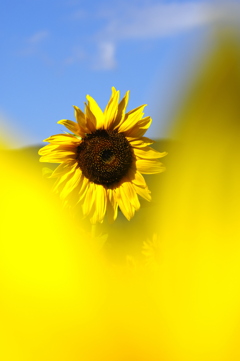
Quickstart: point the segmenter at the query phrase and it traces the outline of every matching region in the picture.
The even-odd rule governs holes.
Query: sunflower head
[[[151,200],[150,192],[142,174],[152,174],[162,172],[164,168],[158,159],[167,154],[158,152],[148,146],[154,142],[144,136],[152,121],[150,117],[143,117],[145,104],[126,113],[126,109],[130,92],[127,92],[123,99],[119,102],[119,91],[112,87],[112,94],[106,108],[102,111],[94,99],[88,95],[84,113],[74,105],[76,122],[64,119],[58,122],[70,130],[71,134],[59,134],[49,137],[45,141],[50,143],[39,150],[40,162],[61,163],[50,176],[56,179],[54,188],[66,203],[81,203],[84,216],[90,215],[91,223],[102,222],[107,211],[110,221],[117,219],[118,207],[129,221],[140,207],[138,195],[149,201]]]

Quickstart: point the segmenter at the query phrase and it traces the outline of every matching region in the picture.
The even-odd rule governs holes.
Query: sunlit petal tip
[[[114,127],[117,120],[119,109],[119,104],[118,106],[120,93],[118,90],[117,92],[115,88],[114,89],[112,92],[112,94],[108,103],[104,111],[104,121],[103,128],[112,130]]]
[[[165,172],[166,171],[166,167],[161,163],[161,167],[159,173]]]
[[[127,139],[130,143],[133,148],[142,148],[155,143],[155,141],[149,138],[145,137],[136,138],[134,137],[126,137]]]
[[[88,129],[85,115],[80,108],[74,105],[73,106],[74,110],[74,114],[75,118],[76,119],[79,126],[79,128],[83,136],[85,133],[89,133],[89,129]]]
[[[87,96],[86,94],[86,98],[88,102],[88,104],[89,106],[91,102],[95,102],[95,100],[88,94]]]
[[[157,151],[150,147],[146,146],[144,147],[134,147],[133,150],[134,154],[137,158],[138,159],[145,159],[152,160],[161,158],[165,156],[166,154],[166,152],[161,153]]]
[[[96,123],[96,119],[89,106],[88,103],[85,102],[84,104],[85,106],[85,117],[87,126],[90,131],[91,132],[97,131],[96,130],[97,128]]]
[[[162,158],[163,157],[164,157],[168,155],[168,152],[164,151],[166,152],[162,152],[160,153]]]
[[[81,115],[81,113],[84,114],[81,109],[77,106],[76,105],[72,105],[72,106],[75,110],[80,112]]]
[[[103,128],[104,124],[104,117],[103,113],[101,109],[95,100],[89,95],[86,96],[86,97],[88,101],[88,105],[89,109],[92,114],[93,115],[89,117],[94,121],[96,129],[98,129]]]
[[[66,119],[62,119],[58,121],[57,124],[62,124],[65,120],[66,122]]]
[[[61,120],[56,123],[63,125],[69,130],[73,133],[75,134],[79,134],[80,129],[78,123],[74,122],[70,120],[64,119]]]
[[[142,187],[135,184],[134,183],[134,188],[136,192],[136,193],[149,202],[151,201],[151,193],[149,189],[147,188]]]

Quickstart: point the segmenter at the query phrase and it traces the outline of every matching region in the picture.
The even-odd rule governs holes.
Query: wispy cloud
[[[28,43],[33,44],[38,44],[42,42],[44,40],[49,36],[49,32],[45,30],[41,31],[39,31],[30,36],[27,40]]]
[[[66,50],[64,54],[68,54],[66,58],[61,60],[62,64],[69,65],[83,62],[94,69],[103,70],[110,70],[116,68],[117,63],[116,58],[116,52],[119,42],[123,43],[129,40],[139,40],[158,39],[191,30],[197,27],[203,27],[212,24],[223,19],[230,14],[232,17],[240,14],[240,6],[239,1],[228,1],[227,6],[225,1],[220,0],[170,1],[170,2],[150,0],[134,0],[136,1],[123,0],[120,2],[113,3],[111,7],[109,5],[110,0],[105,2],[105,9],[102,4],[95,7],[91,12],[89,7],[83,7],[82,3],[77,0],[65,0],[70,4],[74,5],[75,9],[74,14],[71,9],[70,14],[66,15],[67,21],[77,21],[81,25],[78,30],[73,35],[70,42],[66,43]],[[24,48],[21,52],[22,55],[27,55],[42,54],[47,58],[46,54],[43,50],[48,39],[50,39],[50,33],[45,29],[34,33],[25,40]],[[74,50],[73,46],[74,42],[76,46]]]
[[[163,2],[159,3],[145,2],[141,4],[131,3],[126,7],[126,1],[122,4],[111,8],[101,9],[98,14],[100,18],[105,18],[105,25],[95,33],[94,37],[98,48],[98,56],[94,68],[108,70],[116,67],[115,53],[119,42],[123,42],[127,40],[135,40],[158,39],[168,36],[173,36],[180,33],[193,30],[198,27],[204,27],[215,24],[220,21],[228,21],[228,23],[235,19],[240,19],[240,5],[238,1],[233,1],[229,0],[227,3],[223,0],[201,1],[188,1],[184,2]]]
[[[220,1],[219,6],[214,2],[182,2],[154,4],[142,6],[141,8],[135,7],[128,8],[126,12],[122,12],[120,15],[112,16],[107,25],[97,36],[102,37],[115,41],[123,39],[140,39],[157,38],[174,34],[212,23],[223,18],[226,14],[226,5]]]
[[[101,9],[98,16],[105,19],[105,24],[101,29],[96,32],[94,37],[97,45],[98,51],[97,55],[94,60],[94,69],[108,70],[115,68],[117,63],[115,57],[116,49],[120,41],[123,42],[131,39],[135,40],[156,39],[192,29],[198,26],[206,25],[219,18],[219,12],[215,11],[204,2],[189,2],[154,3],[136,4],[131,3],[127,7],[125,3],[111,8]]]
[[[31,35],[25,39],[24,38],[24,43],[23,47],[19,53],[22,56],[30,56],[36,54],[42,53],[41,49],[42,45],[44,42],[49,36],[49,31],[45,30],[41,30],[41,31],[36,32]]]
[[[93,68],[97,70],[111,70],[115,68],[116,66],[115,51],[115,47],[114,43],[106,41],[105,41],[98,43],[98,52],[96,56],[93,64]]]
[[[78,63],[87,64],[91,69],[96,70],[111,70],[116,67],[115,50],[115,45],[111,42],[103,41],[99,41],[96,45],[95,51],[89,51],[91,50],[86,51],[82,46],[80,47],[75,46],[71,51],[70,55],[62,61],[64,66],[70,66]]]

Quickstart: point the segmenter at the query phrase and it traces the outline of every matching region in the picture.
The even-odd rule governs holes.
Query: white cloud
[[[116,67],[115,52],[115,45],[111,42],[105,41],[98,43],[98,52],[93,65],[94,69],[101,70],[110,70]]]
[[[146,4],[139,6],[130,3],[127,7],[125,2],[121,8],[117,7],[103,10],[99,13],[100,17],[106,17],[107,25],[95,34],[95,40],[97,41],[99,52],[97,59],[94,65],[94,69],[103,69],[107,70],[116,67],[115,53],[118,42],[131,39],[135,40],[156,39],[163,37],[170,36],[186,31],[190,31],[195,28],[207,26],[215,24],[221,21],[226,21],[232,24],[236,18],[239,22],[240,14],[240,5],[238,1],[211,0],[207,1],[188,1],[185,2],[155,3],[144,2]]]
[[[169,36],[192,30],[198,27],[205,27],[214,25],[221,22],[226,22],[229,24],[238,24],[240,17],[240,5],[239,1],[231,0],[203,0],[172,1],[167,3],[162,1],[158,3],[147,0],[140,3],[137,1],[132,3],[128,0],[123,1],[115,6],[102,8],[93,14],[97,18],[105,19],[105,25],[99,29],[91,39],[95,39],[98,48],[97,57],[94,53],[94,69],[103,70],[110,70],[116,67],[117,62],[115,56],[116,50],[118,43],[128,40],[134,40],[157,39]]]
[[[218,3],[214,1],[202,2],[197,1],[177,2],[154,4],[142,7],[128,7],[126,11],[111,17],[107,26],[99,34],[100,38],[110,39],[113,41],[124,39],[140,39],[157,38],[170,35],[195,28],[195,27],[207,25],[223,19],[228,15],[239,14],[240,10],[239,3],[229,1],[228,3],[218,0]]]

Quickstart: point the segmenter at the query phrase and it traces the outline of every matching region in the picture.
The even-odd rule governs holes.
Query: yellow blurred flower
[[[147,239],[147,240],[143,242],[142,253],[145,257],[146,263],[147,265],[152,266],[158,265],[160,261],[161,249],[159,240],[157,234],[155,233],[151,239]]]
[[[60,134],[52,136],[44,141],[51,143],[38,151],[41,156],[40,162],[61,163],[52,174],[52,178],[57,178],[54,189],[60,193],[60,198],[71,204],[81,203],[84,216],[90,215],[91,223],[102,222],[107,210],[110,221],[117,219],[118,207],[129,221],[134,215],[136,210],[140,209],[139,195],[148,201],[151,200],[150,192],[142,174],[154,174],[164,171],[163,165],[157,160],[167,154],[158,152],[148,146],[154,142],[144,136],[152,121],[149,116],[142,118],[145,104],[125,113],[129,96],[128,91],[119,104],[119,93],[113,86],[112,95],[103,113],[95,100],[88,95],[84,114],[79,108],[74,106],[77,123],[69,120],[60,120],[58,123],[63,125],[70,130],[73,134]]]

